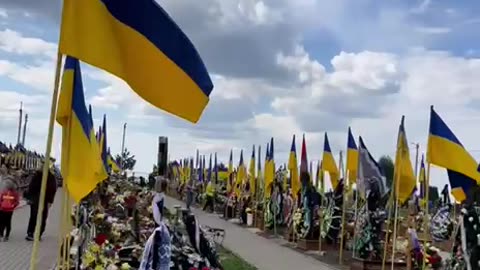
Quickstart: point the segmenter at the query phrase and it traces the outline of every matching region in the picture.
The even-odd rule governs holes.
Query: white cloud
[[[411,13],[415,13],[420,14],[418,13],[423,13],[428,9],[431,4],[432,1],[430,0],[420,0],[420,4],[414,8],[413,7],[410,11]]]
[[[446,34],[451,32],[451,28],[445,27],[415,27],[414,30],[420,33],[429,34]]]
[[[0,91],[0,115],[4,118],[9,118],[18,119],[18,112],[21,102],[23,102],[25,111],[37,112],[38,107],[36,107],[46,101],[46,96],[38,95],[27,95],[23,94],[13,91]]]
[[[8,28],[0,32],[0,50],[2,50],[11,53],[23,55],[30,55],[37,56],[41,55],[46,56],[53,59],[56,55],[56,44],[49,42],[39,38],[26,37],[21,34]]]
[[[2,8],[0,8],[0,17],[6,19],[4,18],[8,18],[8,14],[6,10]]]
[[[215,86],[214,90],[211,95],[211,98],[217,96],[222,98],[231,100],[238,99],[247,99],[253,102],[257,102],[261,97],[268,96],[272,96],[277,95],[283,93],[288,90],[282,87],[278,87],[273,85],[266,80],[258,79],[246,79],[222,76],[220,75],[213,76],[213,81]]]
[[[0,60],[0,74],[18,82],[22,83],[29,86],[34,89],[40,90],[46,92],[50,92],[53,90],[54,72],[55,72],[53,62],[46,62],[42,61],[37,64],[32,65],[28,64],[23,64],[12,61],[4,60]]]
[[[310,57],[303,47],[297,46],[295,50],[293,55],[289,56],[284,55],[282,52],[277,55],[277,63],[288,70],[298,71],[298,80],[302,83],[306,83],[310,82],[314,80],[318,80],[322,79],[325,73],[325,68],[321,64],[316,61],[311,61]]]

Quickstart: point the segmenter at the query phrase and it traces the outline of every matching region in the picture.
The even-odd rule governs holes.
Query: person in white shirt
[[[152,200],[152,208],[154,220],[158,227],[161,223],[163,216],[163,209],[165,205],[165,192],[167,188],[168,184],[167,180],[166,180],[162,177],[158,177],[155,183],[155,185],[154,190],[155,194]]]
[[[155,194],[152,200],[152,208],[154,220],[156,224],[156,228],[148,239],[144,249],[139,270],[170,270],[171,254],[171,245],[169,229],[163,221],[163,213],[165,197],[165,192],[169,183],[162,177],[158,177],[155,183]]]

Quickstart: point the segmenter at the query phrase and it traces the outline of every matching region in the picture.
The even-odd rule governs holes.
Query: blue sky
[[[345,148],[347,127],[351,126],[356,136],[361,135],[375,157],[394,154],[398,123],[402,114],[406,114],[406,129],[409,141],[421,143],[421,151],[425,151],[429,105],[433,104],[469,150],[480,150],[476,137],[480,115],[477,104],[480,94],[477,90],[480,80],[480,34],[476,30],[480,24],[480,5],[478,1],[393,0],[389,1],[357,0],[322,1],[318,0],[226,0],[184,1],[166,0],[160,2],[193,41],[212,75],[216,87],[201,122],[196,126],[151,107],[135,95],[123,82],[95,68],[83,66],[87,102],[92,104],[97,127],[103,114],[108,114],[109,142],[113,152],[120,151],[122,124],[128,122],[127,146],[138,158],[137,172],[147,172],[155,162],[158,136],[169,136],[171,159],[192,156],[197,148],[204,154],[218,152],[220,160],[227,160],[230,149],[234,147],[236,159],[240,149],[249,152],[252,144],[264,146],[272,135],[276,140],[276,158],[279,163],[286,163],[292,135],[306,133],[310,159],[317,161],[321,157],[324,131],[328,131],[332,150],[336,153]],[[58,37],[59,1],[0,0],[0,118],[1,139],[12,143],[15,139],[18,104],[23,101],[30,118],[27,146],[43,152],[53,80],[55,47]],[[432,181],[440,185],[448,181],[441,170],[433,170]],[[55,155],[59,155],[59,131],[57,127],[54,147]],[[471,151],[479,159],[479,151]]]

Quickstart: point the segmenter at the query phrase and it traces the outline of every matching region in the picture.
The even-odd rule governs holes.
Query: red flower
[[[203,267],[202,270],[209,270],[211,269],[207,267]]]
[[[433,265],[437,264],[441,262],[441,257],[437,255],[435,256],[433,256],[429,257],[429,263]]]
[[[106,242],[107,238],[108,237],[104,234],[98,234],[95,239],[95,243],[98,245],[102,245]]]

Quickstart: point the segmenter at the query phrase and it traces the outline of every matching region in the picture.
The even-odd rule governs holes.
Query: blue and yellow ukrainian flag
[[[328,172],[329,174],[333,190],[335,190],[338,184],[339,178],[339,171],[331,150],[329,142],[327,133],[325,133],[324,144],[324,149],[322,161],[322,168],[323,170]]]
[[[217,153],[215,151],[214,158],[214,182],[216,186],[218,183],[219,178],[218,169],[217,157]]]
[[[97,143],[97,139],[94,134],[95,134],[93,122],[93,119],[92,108],[89,104],[89,112],[91,125],[92,129],[90,133],[91,143],[92,159],[95,160],[95,170],[97,179],[99,182],[104,180],[108,178],[108,174],[104,167],[101,155],[101,147],[102,133],[102,129],[100,126],[98,132],[98,137],[99,139]]]
[[[255,171],[256,173],[255,153],[255,145],[253,145],[251,157],[249,165],[249,177],[250,191],[252,198],[253,198],[256,191],[256,178]]]
[[[293,135],[293,136],[290,153],[289,155],[288,168],[290,172],[291,185],[292,195],[296,199],[297,195],[301,188],[301,185],[299,179],[298,164],[296,152],[296,148],[295,135]]]
[[[348,129],[347,151],[347,153],[346,168],[348,172],[348,177],[349,187],[351,187],[353,183],[356,183],[357,174],[358,166],[358,149],[353,135],[350,126]]]
[[[203,155],[202,162],[203,166],[202,164],[202,169],[201,171],[203,179],[203,181],[206,181],[206,177],[207,169],[206,164],[205,155]]]
[[[470,189],[472,187],[480,182],[480,174],[477,170],[478,165],[474,158],[469,154],[451,130],[431,106],[430,123],[430,127],[428,140],[427,157],[427,162],[447,169],[450,183],[452,190],[452,194],[457,202],[461,202],[466,199]]]
[[[96,175],[97,160],[92,157],[92,146],[95,139],[91,137],[93,128],[89,113],[86,107],[79,61],[76,59],[68,56],[65,61],[61,91],[59,99],[58,110],[56,120],[62,127],[61,171],[68,190],[72,197],[77,203],[91,192],[96,186],[98,182]]]
[[[199,166],[197,171],[198,175],[198,180],[199,182],[203,182],[204,180],[204,164],[203,160],[204,156],[201,156],[199,162]]]
[[[261,192],[263,185],[262,167],[261,164],[261,146],[259,145],[258,149],[258,153],[257,170],[257,180],[258,186]],[[257,192],[259,192],[258,190]]]
[[[59,48],[61,53],[75,57],[85,62],[114,74],[127,82],[134,91],[144,99],[155,106],[192,122],[197,122],[209,100],[213,85],[207,70],[193,44],[168,14],[156,1],[152,0],[80,0],[64,0],[63,5],[63,12]]]
[[[212,181],[212,154],[210,154],[209,159],[209,165],[207,173],[206,181],[209,183]]]
[[[96,137],[95,135],[97,143],[100,147],[101,141],[102,128],[100,125],[97,132],[96,133]],[[93,116],[92,118],[92,124],[93,122]],[[91,106],[90,107],[91,109]]]
[[[274,150],[274,141],[273,137],[272,137],[270,142],[267,147],[268,147],[268,150],[265,163],[265,191],[266,197],[270,197],[274,182],[275,174]]]
[[[234,189],[236,193],[237,197],[240,196],[242,188],[246,175],[246,169],[244,164],[243,155],[243,150],[241,150],[240,156],[239,165],[237,169],[237,178],[236,180]]]
[[[230,155],[228,167],[228,171],[227,188],[227,192],[229,195],[231,191],[232,191],[233,175],[234,168],[233,167],[233,150],[231,150],[230,153]]]
[[[270,173],[269,174],[270,166],[270,152],[269,154],[270,148],[269,143],[267,143],[266,150],[265,160],[264,171],[264,198],[269,198],[270,196],[270,189],[269,185],[271,184]]]
[[[414,171],[411,163],[409,150],[408,143],[405,130],[404,121],[405,117],[402,115],[401,123],[399,129],[395,162],[394,173],[395,188],[395,192],[399,192],[396,196],[400,203],[402,204],[409,199],[413,192],[416,185],[416,181]]]
[[[420,187],[419,197],[423,199],[424,197],[425,199],[426,185],[426,179],[425,168],[424,159],[424,155],[422,154],[421,164],[420,165],[420,169],[419,173],[418,180]]]
[[[112,171],[115,173],[119,173],[120,171],[120,167],[116,162],[111,154],[109,150],[108,151],[108,156],[107,160],[109,168],[111,168],[111,172]]]
[[[190,162],[188,170],[188,174],[189,180],[192,185],[195,184],[193,174],[194,176],[194,161],[192,157],[190,160]]]

